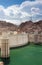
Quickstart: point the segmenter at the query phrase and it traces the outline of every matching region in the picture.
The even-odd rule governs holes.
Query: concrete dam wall
[[[1,46],[3,42],[2,43],[3,39],[7,39],[5,40],[9,39],[8,40],[9,47],[15,47],[24,45],[28,43],[28,34],[22,34],[24,33],[20,34],[13,34],[5,35],[7,34],[0,36],[0,49],[1,47]]]
[[[28,34],[19,34],[15,35],[10,35],[9,39],[9,43],[10,47],[13,47],[20,46],[24,45],[28,43]]]
[[[28,42],[33,42],[33,44],[36,43],[37,44],[38,43],[42,43],[42,34],[38,34],[30,33],[22,33],[14,34],[13,32],[11,33],[8,32],[7,34],[6,32],[1,35],[0,36],[0,44],[1,52],[1,56],[0,57],[5,58],[11,57],[10,56],[10,48],[15,47],[23,46],[24,45],[28,44]]]
[[[29,42],[40,43],[42,43],[42,34],[38,34],[30,33],[21,33],[15,34],[12,32],[13,33],[7,32],[9,33],[5,32],[1,35],[0,36],[0,49],[1,47],[3,38],[4,39],[8,39],[8,43],[10,47],[15,47],[25,45]]]

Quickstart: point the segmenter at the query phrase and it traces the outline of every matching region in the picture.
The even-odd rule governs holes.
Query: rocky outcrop
[[[19,27],[19,28],[21,31],[30,32],[36,32],[34,31],[42,32],[42,20],[39,21],[34,23],[31,21],[26,21],[25,23],[21,23]]]
[[[17,30],[17,26],[14,24],[4,21],[0,21],[0,31],[16,31]]]
[[[27,21],[23,23],[22,23],[18,26],[14,24],[4,21],[0,21],[0,31],[15,31],[24,32],[28,32],[26,33],[31,32],[35,32],[36,31],[40,33],[41,31],[42,33],[42,20],[39,21],[34,23],[31,21]]]

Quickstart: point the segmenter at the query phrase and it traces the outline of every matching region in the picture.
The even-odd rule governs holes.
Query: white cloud
[[[31,13],[34,15],[39,14],[40,10],[39,8],[32,7],[31,9]]]
[[[21,18],[25,18],[23,17],[31,16],[29,13],[25,12],[21,12],[22,16],[19,17]]]
[[[36,15],[41,15],[42,11],[42,2],[37,0],[35,1],[30,2],[32,1],[25,1],[19,5],[13,5],[6,8],[4,6],[0,5],[0,20],[4,20],[17,24],[19,24],[23,21],[30,20],[28,19],[32,16],[33,17]],[[33,18],[32,17],[32,19],[33,19]],[[36,19],[36,18],[35,17],[35,19]],[[38,19],[38,18],[37,17],[37,19]]]
[[[19,6],[17,5],[13,5],[8,7],[3,11],[6,13],[4,14],[9,16],[11,14],[9,13],[17,14],[19,11]]]

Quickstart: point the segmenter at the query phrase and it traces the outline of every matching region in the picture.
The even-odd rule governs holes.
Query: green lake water
[[[4,62],[6,62],[6,64],[4,65],[42,65],[42,46],[33,45],[29,45],[21,48],[13,49],[10,50],[10,58],[8,62],[8,60]],[[1,61],[1,60],[0,59],[0,61]]]

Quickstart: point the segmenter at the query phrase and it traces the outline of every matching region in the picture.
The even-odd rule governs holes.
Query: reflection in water
[[[4,65],[9,65],[10,61],[10,58],[1,58],[1,59],[4,63]]]

